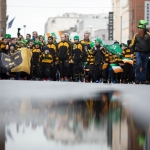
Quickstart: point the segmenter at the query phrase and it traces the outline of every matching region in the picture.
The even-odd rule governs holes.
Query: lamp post
[[[26,28],[26,25],[22,26],[24,27],[24,39],[26,35],[26,30],[25,32]]]

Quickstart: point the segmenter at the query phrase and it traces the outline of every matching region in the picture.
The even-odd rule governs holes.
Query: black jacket
[[[97,47],[96,46],[97,50],[94,50],[93,55],[94,57],[95,55],[95,64],[99,64],[103,62],[104,54],[103,56],[102,50],[99,49],[102,47],[98,46]]]
[[[58,43],[57,48],[57,52],[59,60],[64,60],[69,59],[69,57],[71,54],[71,48],[69,43],[67,42],[62,42],[62,41]]]
[[[79,62],[77,61],[82,61],[82,57],[83,49],[82,44],[78,43],[79,44],[73,44],[72,52],[72,56],[73,60]]]
[[[150,33],[147,32],[144,36],[143,38],[140,38],[138,34],[135,34],[130,45],[132,55],[134,52],[138,52],[149,53],[150,51]]]

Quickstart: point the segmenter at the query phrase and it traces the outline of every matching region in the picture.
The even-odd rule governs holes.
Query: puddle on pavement
[[[114,91],[104,92],[99,93],[92,97],[87,94],[79,99],[69,99],[65,101],[61,101],[60,99],[56,99],[44,100],[45,99],[38,100],[30,99],[29,97],[15,98],[10,98],[3,100],[1,100],[0,109],[1,122],[0,127],[0,149],[11,150],[32,150],[34,149],[39,150],[43,149],[46,150],[50,149],[55,150],[59,150],[63,149],[68,150],[92,150],[90,149],[99,150],[146,150],[148,146],[148,132],[143,128],[138,126],[134,121],[132,117],[132,112],[129,110],[127,104],[124,108],[120,101],[121,97],[121,93]]]

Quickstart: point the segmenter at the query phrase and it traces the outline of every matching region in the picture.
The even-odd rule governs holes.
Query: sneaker
[[[150,81],[146,80],[144,84],[150,84]]]
[[[99,83],[102,83],[103,82],[101,78],[99,81]]]
[[[123,84],[127,84],[129,83],[125,80],[124,79]]]
[[[61,78],[60,81],[64,81],[64,78]]]
[[[137,80],[136,79],[135,84],[139,84],[141,82]]]
[[[12,78],[9,79],[11,80],[15,80],[13,76]]]
[[[129,84],[133,84],[133,82],[129,82]]]
[[[96,79],[96,83],[99,83],[98,79],[97,81]]]
[[[111,81],[113,84],[117,84],[117,80],[113,80]]]
[[[67,82],[68,82],[68,78],[66,77],[64,77],[64,81]]]
[[[87,80],[84,81],[87,83],[89,83],[89,81]]]
[[[38,77],[37,79],[36,77],[36,81],[39,81]]]
[[[74,82],[78,82],[80,81],[76,78]]]
[[[103,83],[107,83],[107,80],[105,79],[103,79]]]
[[[50,81],[53,81],[52,78],[49,78]]]

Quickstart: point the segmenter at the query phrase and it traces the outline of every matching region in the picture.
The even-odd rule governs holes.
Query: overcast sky
[[[24,30],[23,25],[26,25],[26,33],[32,33],[32,31],[36,30],[40,34],[44,35],[44,25],[48,18],[49,17],[54,17],[60,15],[67,12],[81,13],[88,14],[107,13],[112,10],[111,9],[111,0],[14,0],[16,1],[11,0],[7,0],[7,15],[9,15],[9,17],[8,22],[14,18],[15,16],[16,18],[12,26],[12,27],[13,28],[7,29],[7,33],[11,34],[12,36],[16,36],[17,34],[17,29],[18,27],[22,28],[21,33],[23,36],[24,34]]]

